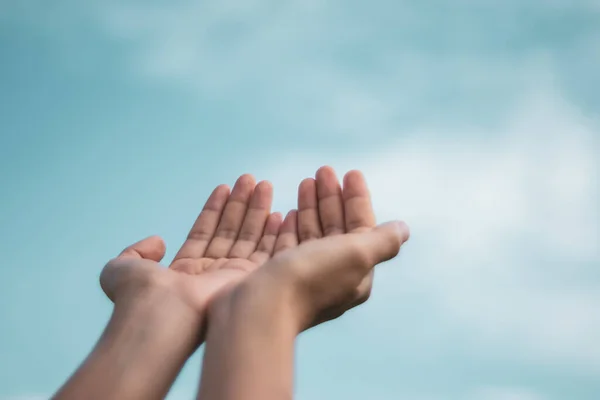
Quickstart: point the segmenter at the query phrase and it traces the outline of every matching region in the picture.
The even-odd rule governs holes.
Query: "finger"
[[[304,323],[307,327],[315,318],[314,311],[325,308],[334,298],[344,302],[348,299],[349,289],[355,290],[376,264],[389,260],[397,255],[401,245],[408,237],[408,229],[405,224],[398,222],[393,222],[360,233],[331,236],[299,246],[297,251],[282,254],[289,254],[288,261],[292,269],[296,269],[296,273],[290,275],[292,280],[300,279],[303,284],[299,286],[301,307],[303,302],[306,307],[302,312],[305,319]],[[279,263],[273,262],[273,268],[277,268]],[[293,261],[298,259],[298,265]]]
[[[298,237],[300,242],[307,241],[313,239],[321,238],[323,235],[319,219],[317,191],[315,179],[307,178],[301,182],[298,192]]]
[[[302,257],[303,264],[316,269],[314,273],[321,274],[319,280],[339,283],[340,288],[347,285],[358,286],[367,274],[377,264],[389,260],[397,255],[401,246],[408,238],[409,234],[408,227],[403,222],[390,222],[361,233],[341,235],[334,236],[310,243],[302,249],[302,254],[297,257]]]
[[[241,227],[248,207],[249,202],[255,187],[255,180],[250,174],[244,174],[238,179],[228,199],[226,204],[216,231],[203,257],[212,258],[219,258],[226,257],[238,236]]]
[[[372,206],[369,191],[364,177],[360,171],[353,170],[347,173],[344,178],[343,190],[343,194],[346,232],[361,232],[371,228],[376,225],[375,217]]]
[[[329,236],[344,233],[345,229],[344,212],[344,206],[341,187],[334,171],[331,167],[326,166],[319,169],[316,174],[316,184],[317,192],[319,217],[322,231],[325,236]]]
[[[298,218],[298,212],[294,210],[289,211],[279,229],[274,249],[274,254],[278,253],[287,249],[292,248],[298,246],[299,241],[298,236],[297,224]]]
[[[249,260],[260,266],[266,262],[273,255],[278,233],[283,220],[282,213],[276,212],[271,214],[270,214],[266,222],[263,235],[255,251],[250,255]]]
[[[179,259],[186,258],[191,258],[195,259],[203,257],[208,245],[213,237],[230,194],[230,188],[226,185],[219,185],[214,190],[206,202],[201,213],[196,220],[190,231],[186,240],[174,258],[173,262]]]
[[[245,215],[243,223],[238,236],[228,255],[228,258],[248,258],[256,249],[263,233],[268,216],[269,217],[273,196],[273,188],[270,182],[262,181],[255,188],[250,200],[248,208]]]
[[[403,221],[392,221],[377,226],[373,229],[364,233],[364,239],[361,238],[360,245],[362,251],[369,255],[370,262],[374,266],[378,264],[389,260],[397,256],[402,245],[409,239],[410,233],[408,226]]]
[[[158,262],[164,257],[166,251],[166,247],[163,239],[158,236],[151,236],[133,244],[122,251],[117,258],[136,258],[152,260]]]

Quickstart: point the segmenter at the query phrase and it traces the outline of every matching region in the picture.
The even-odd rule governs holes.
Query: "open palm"
[[[271,183],[264,181],[257,184],[251,175],[242,175],[231,190],[225,185],[218,186],[210,196],[181,248],[168,268],[161,267],[158,262],[163,258],[165,251],[164,241],[156,236],[145,239],[125,249],[120,256],[108,263],[102,273],[100,281],[105,292],[113,301],[122,293],[150,285],[166,288],[198,312],[203,312],[211,299],[225,287],[237,283],[249,273],[262,265],[278,252],[298,245],[296,211],[291,211],[283,221],[280,213],[271,213],[273,192]]]
[[[301,182],[298,192],[298,235],[300,246],[306,247],[306,243],[338,235],[362,233],[372,229],[377,225],[367,185],[363,174],[356,170],[350,171],[343,177],[343,189],[333,169],[326,166],[320,168],[317,172],[315,178],[307,178]],[[340,316],[350,309],[363,303],[370,297],[373,281],[373,271],[371,271],[356,288],[353,294],[343,303],[324,311],[314,320],[310,326],[314,326]]]

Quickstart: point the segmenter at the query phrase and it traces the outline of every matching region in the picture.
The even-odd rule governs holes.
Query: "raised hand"
[[[344,177],[343,190],[333,169],[329,167],[322,167],[316,172],[315,179],[307,178],[301,182],[298,192],[298,232],[300,243],[306,243],[312,240],[349,233],[359,233],[368,231],[377,225],[371,202],[369,190],[361,172],[355,170],[347,173]],[[373,280],[373,271],[371,270],[348,296],[347,300],[340,304],[325,309],[319,312],[312,324],[315,325],[339,317],[347,310],[365,302],[370,296]]]
[[[362,173],[355,171],[346,174],[342,189],[331,167],[323,167],[316,173],[316,179],[307,179],[300,184],[298,199],[298,226],[299,246],[279,253],[237,285],[219,295],[211,304],[209,314],[210,322],[198,399],[233,400],[252,398],[268,400],[293,398],[294,341],[298,333],[319,323],[336,317],[367,299],[370,293],[374,266],[396,256],[409,234],[407,226],[399,221],[376,226],[368,191]]]
[[[208,305],[218,292],[235,284],[270,259],[274,253],[297,245],[296,211],[290,212],[284,221],[278,212],[271,214],[272,188],[269,182],[261,182],[257,185],[249,174],[239,178],[231,192],[227,186],[218,186],[210,196],[184,244],[168,269],[158,265],[165,253],[165,244],[161,238],[153,236],[132,245],[104,267],[100,279],[102,288],[115,305],[110,321],[92,352],[66,383],[58,391],[53,398],[58,400],[103,399],[157,400],[165,397],[172,383],[188,358],[203,340]]]
[[[250,298],[243,301],[249,303],[254,302],[253,295],[261,292],[260,299],[269,298],[263,293],[271,293],[272,301],[289,304],[289,314],[302,313],[300,325],[302,330],[337,317],[368,299],[372,286],[374,266],[396,256],[401,246],[409,237],[408,227],[402,221],[376,227],[369,192],[363,176],[359,171],[351,171],[345,175],[342,189],[333,170],[328,167],[323,167],[317,171],[315,179],[309,178],[301,182],[298,193],[298,213],[297,217],[299,246],[277,254],[259,270],[252,274],[233,290],[233,294],[224,292],[223,298],[216,302],[226,304],[225,309],[232,306],[227,297]],[[214,307],[219,309],[219,304]]]
[[[280,213],[270,213],[273,193],[271,183],[264,181],[256,184],[252,175],[243,175],[238,179],[231,192],[226,185],[218,186],[210,196],[181,248],[168,268],[161,267],[158,263],[164,256],[165,244],[161,238],[153,236],[136,243],[125,249],[118,257],[107,264],[101,275],[101,285],[108,297],[115,301],[122,297],[134,296],[145,291],[160,291],[176,298],[199,314],[203,314],[208,303],[215,294],[229,285],[234,284],[266,262],[276,253],[297,245],[296,211],[291,211],[283,221]]]

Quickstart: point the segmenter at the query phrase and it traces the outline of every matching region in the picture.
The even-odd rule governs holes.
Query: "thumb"
[[[360,246],[365,253],[370,255],[371,265],[376,265],[394,258],[399,253],[401,245],[409,239],[410,233],[408,226],[404,222],[398,221],[392,221],[377,226],[371,230],[361,234],[363,236],[360,241]]]
[[[158,236],[150,236],[129,246],[121,252],[117,258],[119,259],[126,258],[131,258],[146,259],[158,262],[164,257],[166,250],[166,246],[163,239]]]
[[[343,277],[350,278],[349,271],[353,270],[357,272],[356,278],[360,280],[376,265],[394,258],[398,253],[402,244],[408,239],[409,233],[407,225],[402,222],[395,221],[380,225],[366,232],[345,234],[333,236],[307,243],[304,247],[300,245],[301,253],[293,252],[287,253],[289,257],[302,260],[302,264],[315,267],[306,269],[304,273],[309,270],[321,279],[336,281]],[[322,274],[331,274],[325,279]]]

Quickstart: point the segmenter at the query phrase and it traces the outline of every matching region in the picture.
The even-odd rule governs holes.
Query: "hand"
[[[272,188],[268,181],[257,184],[251,176],[245,175],[238,179],[231,193],[225,185],[217,187],[208,200],[185,242],[168,269],[157,264],[165,254],[165,243],[158,237],[150,237],[127,248],[103,269],[100,279],[102,288],[115,305],[110,321],[94,349],[74,374],[53,397],[62,400],[121,398],[132,399],[159,399],[164,397],[187,359],[201,342],[207,304],[213,296],[225,287],[234,284],[271,258],[274,253],[296,244],[296,213],[292,211],[283,222],[280,213],[271,214]]]
[[[249,398],[272,399],[292,399],[293,392],[294,341],[298,333],[319,323],[336,317],[367,299],[371,288],[373,266],[396,256],[402,243],[408,239],[408,229],[404,223],[395,222],[376,227],[368,191],[361,173],[354,170],[345,176],[342,190],[332,169],[324,166],[316,173],[316,179],[307,179],[300,184],[298,199],[298,226],[299,246],[280,253],[237,285],[217,296],[211,304],[209,311],[210,324],[198,399],[232,400]]]
[[[298,192],[298,223],[299,243],[305,243],[317,239],[350,233],[359,233],[368,231],[376,225],[376,221],[372,206],[369,191],[363,175],[358,171],[350,171],[344,177],[343,191],[333,169],[329,167],[322,167],[317,172],[314,179],[308,178],[301,182]],[[346,301],[325,308],[318,313],[310,325],[311,327],[338,317],[348,310],[365,302],[370,296],[373,280],[372,269],[351,292]]]
[[[254,304],[258,301],[275,301],[287,305],[289,315],[297,319],[301,331],[322,322],[338,317],[348,310],[366,301],[370,295],[374,265],[396,256],[401,246],[409,237],[408,227],[404,223],[396,222],[376,227],[368,189],[361,172],[351,171],[344,178],[344,188],[340,186],[333,170],[327,166],[317,170],[316,179],[306,179],[300,184],[298,196],[298,234],[300,246],[278,254],[262,268],[254,273],[241,284],[219,297],[214,308],[216,313],[225,308],[244,306],[239,303]],[[264,293],[270,293],[273,297],[269,300]]]
[[[130,299],[140,298],[140,292],[172,297],[202,320],[207,305],[211,298],[226,286],[234,284],[270,259],[272,255],[296,244],[296,211],[289,212],[284,222],[280,213],[270,213],[272,198],[272,185],[265,181],[256,184],[251,175],[244,175],[239,178],[231,192],[226,185],[218,186],[210,196],[183,245],[168,268],[163,268],[159,264],[165,253],[165,244],[161,238],[154,236],[143,240],[125,249],[118,257],[107,264],[101,274],[100,283],[107,296],[116,303]]]

